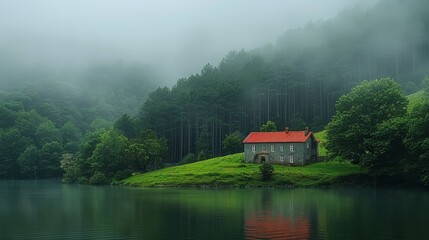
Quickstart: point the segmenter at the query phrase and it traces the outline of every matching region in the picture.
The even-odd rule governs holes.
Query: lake
[[[105,186],[101,187],[63,184],[57,181],[0,181],[0,239],[428,239],[429,193],[424,191],[402,190],[348,189],[238,189],[216,190],[182,189],[137,189]]]

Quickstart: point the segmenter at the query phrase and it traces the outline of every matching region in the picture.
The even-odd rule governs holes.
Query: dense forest
[[[114,64],[101,64],[91,67],[73,84],[66,81],[54,81],[49,74],[43,73],[35,76],[41,79],[21,79],[21,75],[29,75],[33,72],[11,74],[11,83],[6,91],[0,93],[0,179],[29,178],[57,178],[63,175],[59,165],[64,153],[82,156],[81,151],[85,142],[84,136],[96,133],[101,136],[103,132],[112,128],[115,120],[125,113],[135,114],[138,110],[139,105],[146,97],[148,92],[154,89],[156,78],[153,73],[143,68],[116,63]],[[21,80],[14,83],[15,77]]]
[[[222,142],[226,136],[237,131],[244,135],[259,128],[265,122],[272,120],[281,128],[288,126],[294,129],[302,129],[307,126],[316,131],[323,129],[335,112],[335,103],[339,97],[361,81],[385,77],[393,77],[401,86],[405,93],[411,93],[421,88],[421,81],[429,72],[429,3],[425,1],[382,1],[370,10],[351,9],[342,11],[337,17],[325,22],[308,23],[305,27],[288,31],[278,39],[275,44],[251,51],[231,51],[216,67],[208,64],[198,74],[179,80],[173,88],[160,88],[150,94],[148,99],[141,108],[137,118],[139,124],[152,129],[168,140],[170,155],[169,161],[177,161],[190,153],[196,154],[203,152],[208,156],[222,155]]]
[[[422,81],[429,73],[429,1],[399,1],[382,1],[370,9],[355,8],[342,11],[334,18],[327,21],[312,22],[301,28],[289,30],[274,43],[254,50],[230,51],[217,66],[206,64],[199,73],[179,80],[173,87],[159,87],[159,78],[151,69],[137,65],[127,65],[120,61],[93,65],[78,76],[67,76],[76,79],[73,84],[54,80],[61,77],[38,72],[16,71],[10,74],[10,68],[2,67],[0,77],[4,79],[0,96],[0,179],[23,178],[43,178],[60,177],[66,170],[65,180],[71,182],[82,182],[103,183],[124,178],[137,171],[146,171],[160,167],[165,163],[183,163],[187,159],[200,160],[233,152],[224,145],[226,139],[243,137],[251,131],[259,130],[266,121],[273,121],[278,128],[302,129],[309,126],[313,131],[323,130],[336,112],[335,104],[340,97],[362,81],[390,77],[396,81],[404,93],[409,94],[422,88]]]

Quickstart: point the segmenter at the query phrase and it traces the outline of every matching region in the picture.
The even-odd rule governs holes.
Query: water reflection
[[[284,190],[244,189],[220,190],[159,189],[133,189],[71,185],[66,185],[50,181],[10,181],[0,183],[0,239],[374,239],[426,239],[426,221],[429,216],[429,194],[425,192],[405,191],[345,190],[341,189],[335,190],[302,189]]]
[[[311,230],[309,211],[303,206],[303,200],[295,201],[293,194],[284,194],[287,193],[291,193],[291,191],[268,190],[262,190],[260,193],[260,201],[257,199],[246,209],[244,227],[245,235],[246,239],[309,239]]]
[[[259,212],[246,218],[245,223],[245,233],[246,239],[309,239],[310,235],[310,224],[308,219],[304,217],[288,218],[281,215],[276,215],[271,212],[266,211],[264,212]]]

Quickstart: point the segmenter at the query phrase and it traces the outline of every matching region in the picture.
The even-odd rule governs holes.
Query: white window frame
[[[290,163],[294,163],[294,155],[289,155],[289,161]]]
[[[290,152],[294,152],[294,144],[291,144],[290,147]]]
[[[270,151],[271,149],[271,152],[275,152],[275,145],[272,144],[271,147]]]
[[[252,152],[256,152],[256,145],[252,145]]]
[[[284,152],[284,147],[285,146],[281,145],[278,147],[280,148],[280,152]]]
[[[266,145],[262,145],[262,151],[265,152],[266,152]]]
[[[280,161],[283,162],[284,162],[284,156],[282,155],[280,155]]]
[[[307,145],[307,149],[311,148],[310,147],[310,143],[308,142],[305,144]]]

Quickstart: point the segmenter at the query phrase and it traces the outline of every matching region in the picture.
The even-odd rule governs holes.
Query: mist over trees
[[[252,131],[268,130],[289,128],[293,130],[308,127],[313,131],[323,130],[336,112],[335,104],[340,97],[362,81],[388,77],[393,78],[407,95],[423,88],[428,89],[427,78],[429,74],[429,2],[414,0],[409,1],[387,0],[379,3],[370,9],[355,8],[341,11],[336,18],[325,21],[310,22],[303,27],[290,30],[280,36],[274,44],[251,50],[232,50],[216,65],[206,64],[199,73],[179,79],[174,86],[156,88],[165,82],[158,69],[145,65],[120,60],[95,62],[77,72],[50,72],[42,67],[34,66],[22,70],[0,55],[0,179],[21,178],[45,178],[60,177],[64,171],[64,181],[102,184],[128,176],[133,172],[143,172],[161,167],[166,163],[187,163],[239,151],[242,138]],[[411,140],[399,146],[410,149],[410,153],[421,161],[409,167],[426,173],[427,136],[416,130],[426,124],[425,104],[413,112],[411,126],[405,126],[403,121],[394,121],[376,127],[378,136],[385,136],[393,131],[392,126],[398,126],[401,130],[392,142],[404,136]],[[192,57],[194,49],[181,57]],[[427,177],[420,182],[429,182]],[[415,180],[423,175],[416,174]]]
[[[172,89],[160,88],[149,94],[137,117],[141,125],[152,129],[168,140],[170,152],[170,161],[177,161],[190,153],[204,152],[210,156],[221,155],[222,142],[227,135],[237,131],[245,135],[251,131],[257,131],[261,125],[270,120],[276,124],[280,130],[289,125],[292,129],[302,129],[307,126],[320,131],[335,113],[335,103],[339,97],[361,81],[385,77],[391,77],[399,83],[406,93],[411,93],[421,88],[421,81],[429,72],[429,3],[425,1],[382,1],[370,10],[352,9],[341,11],[337,17],[325,22],[308,23],[305,27],[291,30],[282,35],[275,44],[251,51],[231,51],[216,67],[208,64],[197,74],[179,80]]]
[[[93,132],[112,128],[115,121],[124,113],[136,114],[139,106],[145,99],[149,91],[155,89],[155,83],[158,78],[152,71],[141,67],[125,65],[121,63],[99,65],[90,68],[72,82],[62,81],[56,81],[43,73],[38,81],[33,78],[23,79],[10,85],[8,91],[0,92],[0,179],[21,178],[56,178],[61,177],[63,172],[60,168],[60,162],[63,154],[78,154],[82,146],[82,137]]]

